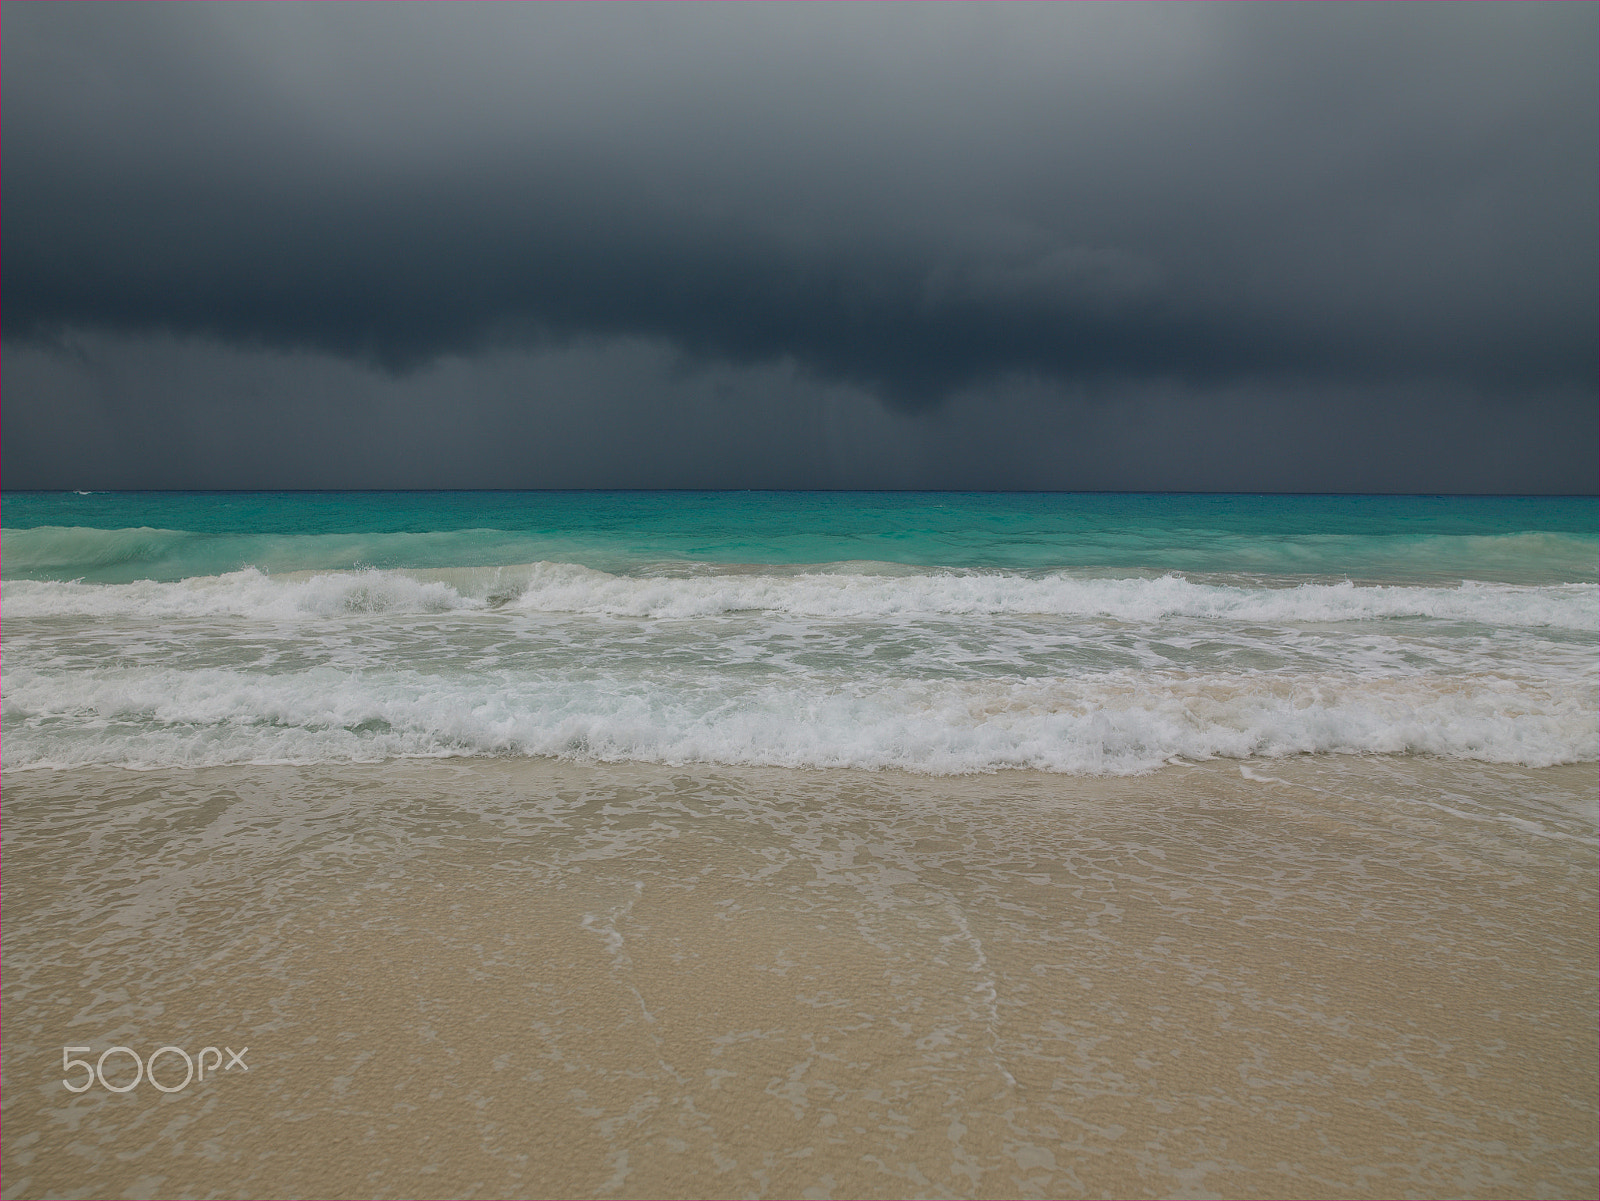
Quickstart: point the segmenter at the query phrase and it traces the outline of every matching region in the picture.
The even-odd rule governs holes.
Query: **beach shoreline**
[[[495,1195],[597,1196],[1582,1195],[1596,1191],[1596,864],[1594,763],[1531,769],[1417,757],[1295,756],[1185,764],[1120,779],[1015,771],[963,776],[484,758],[309,766],[7,772],[4,838],[4,1196]],[[63,1047],[188,1050],[249,1047],[242,1064],[166,1094],[132,1080],[132,1060],[119,1052],[81,1095],[63,1086]],[[168,1051],[159,1078],[175,1084],[184,1066]]]

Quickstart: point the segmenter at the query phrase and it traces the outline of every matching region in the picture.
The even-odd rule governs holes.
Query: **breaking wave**
[[[1025,767],[1057,772],[1128,774],[1174,760],[1315,753],[1415,753],[1535,766],[1596,759],[1596,692],[1590,682],[1531,682],[1495,676],[1366,678],[1338,673],[1260,674],[1108,672],[1077,679],[957,680],[787,678],[738,689],[659,671],[645,677],[573,673],[445,679],[407,669],[354,674],[326,669],[276,676],[223,668],[187,671],[151,668],[60,677],[24,669],[7,678],[7,769],[111,763],[130,767],[379,760],[394,756],[505,755],[810,767],[903,768],[941,774]]]
[[[1346,582],[1271,587],[1199,582],[1175,575],[1147,578],[1084,578],[1060,572],[1037,576],[1009,573],[915,571],[883,565],[850,565],[848,569],[790,573],[725,571],[687,576],[618,575],[572,564],[542,562],[511,567],[357,571],[274,577],[252,569],[170,583],[144,580],[123,584],[12,580],[2,585],[6,617],[230,617],[275,620],[346,614],[423,614],[467,610],[579,613],[653,619],[687,619],[742,611],[844,619],[943,614],[972,617],[1031,614],[1144,622],[1175,616],[1269,623],[1318,623],[1413,618],[1468,622],[1497,627],[1595,629],[1600,622],[1600,593],[1593,584],[1519,585],[1466,581],[1454,586],[1362,585]]]

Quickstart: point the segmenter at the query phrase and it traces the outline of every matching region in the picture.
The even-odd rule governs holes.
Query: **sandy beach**
[[[1179,766],[1121,780],[1013,772],[966,776],[489,760],[395,761],[380,765],[16,772],[4,782],[4,1196],[1582,1196],[1596,1192],[1596,860],[1593,764],[1532,770],[1426,759],[1305,756]],[[171,1093],[134,1080],[133,1060],[115,1052],[82,1094],[63,1085],[63,1046],[93,1063],[110,1047],[249,1050]],[[155,1071],[169,1089],[184,1076],[183,1058],[166,1051]]]

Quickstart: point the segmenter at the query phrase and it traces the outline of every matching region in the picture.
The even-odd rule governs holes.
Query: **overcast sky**
[[[4,487],[857,487],[1594,492],[1597,480],[1597,5],[1585,4],[518,5],[8,3],[0,9]]]

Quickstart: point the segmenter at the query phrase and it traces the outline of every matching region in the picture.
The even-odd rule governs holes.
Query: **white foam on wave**
[[[711,576],[639,580],[567,565],[541,565],[514,603],[517,608],[544,611],[598,612],[616,616],[683,618],[741,611],[776,611],[816,617],[882,617],[908,615],[998,615],[1021,614],[1106,617],[1131,622],[1149,622],[1168,616],[1211,617],[1264,622],[1326,622],[1391,617],[1432,617],[1506,625],[1592,627],[1600,618],[1600,590],[1587,584],[1535,587],[1465,582],[1453,588],[1305,583],[1292,587],[1252,587],[1198,583],[1174,574],[1155,578],[1085,578],[1058,573],[1038,577],[1009,573],[945,572],[893,576],[831,573],[788,576]]]
[[[684,576],[623,576],[566,563],[537,563],[510,567],[330,572],[298,577],[272,577],[252,569],[170,583],[91,584],[10,580],[3,585],[6,616],[251,617],[275,620],[363,613],[434,613],[504,607],[523,612],[578,613],[651,619],[684,619],[736,612],[771,612],[823,618],[871,618],[925,615],[1048,615],[1148,622],[1171,616],[1267,623],[1319,623],[1395,618],[1430,618],[1500,626],[1595,629],[1600,621],[1600,587],[1582,583],[1536,586],[1466,581],[1452,587],[1305,583],[1289,587],[1201,583],[1174,574],[1155,578],[1087,578],[1061,573],[819,571],[785,574],[719,572]]]
[[[143,580],[125,584],[89,584],[77,582],[6,581],[3,585],[4,614],[8,617],[178,618],[235,617],[276,620],[364,613],[437,613],[457,609],[486,607],[484,601],[463,595],[447,582],[421,579],[405,572],[373,570],[316,574],[307,579],[283,579],[252,569],[170,583]]]
[[[1504,677],[1368,677],[1334,673],[1211,673],[1116,671],[1073,679],[917,680],[881,676],[840,683],[795,678],[743,687],[692,675],[504,674],[448,679],[409,670],[351,673],[326,668],[276,675],[221,668],[181,671],[154,667],[59,675],[24,667],[7,673],[6,769],[97,763],[140,767],[282,762],[372,761],[395,756],[507,755],[809,767],[903,768],[940,774],[1030,767],[1054,772],[1127,774],[1151,769],[1175,758],[1250,757],[1303,753],[1415,753],[1535,766],[1597,758],[1597,694],[1592,682],[1535,682]]]

